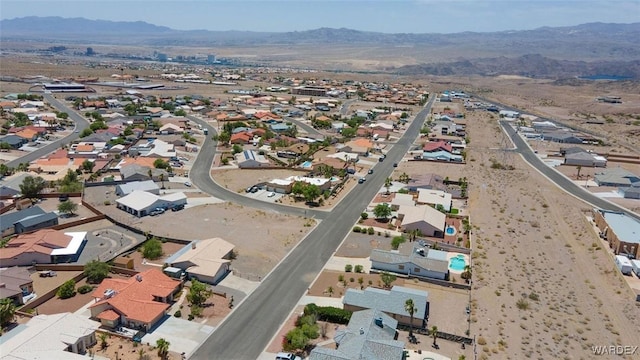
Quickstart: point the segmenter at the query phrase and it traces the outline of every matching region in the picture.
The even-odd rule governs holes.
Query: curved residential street
[[[602,209],[626,213],[627,215],[640,220],[640,215],[637,214],[617,205],[598,197],[576,184],[571,180],[547,165],[540,159],[528,145],[522,137],[518,135],[514,128],[510,125],[508,121],[501,120],[499,123],[515,145],[517,149],[514,151],[521,155],[526,162],[536,169],[556,185],[572,195],[594,206]]]
[[[6,163],[7,166],[12,167],[16,167],[21,163],[28,163],[49,154],[59,148],[63,145],[71,142],[79,137],[79,135],[84,129],[89,127],[89,122],[70,108],[50,94],[45,93],[43,96],[47,102],[61,112],[66,112],[75,123],[75,132],[63,138],[46,145],[41,148],[26,154],[19,158],[13,160]]]
[[[242,303],[237,306],[234,310],[193,355],[191,359],[254,359],[258,357],[318,274],[338,247],[357,219],[362,211],[383,185],[385,180],[393,170],[393,163],[401,160],[419,134],[420,129],[433,104],[433,98],[428,104],[416,117],[400,140],[387,154],[387,160],[376,165],[374,174],[369,175],[366,183],[360,185],[352,191],[330,212],[324,213],[324,220],[280,263]],[[215,150],[213,146],[207,146],[207,153],[197,159],[196,164],[203,168],[197,170],[192,180],[204,191],[213,190],[213,195],[220,194],[222,198],[236,201],[236,197],[242,198],[240,202],[249,206],[257,205],[263,208],[280,210],[280,206],[269,203],[257,202],[225,190],[223,194],[219,193],[219,187],[208,176],[208,169]],[[287,208],[302,215],[303,209]]]

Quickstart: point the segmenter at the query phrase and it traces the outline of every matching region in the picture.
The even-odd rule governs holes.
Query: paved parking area
[[[164,321],[150,333],[146,334],[142,339],[142,343],[155,344],[158,339],[163,338],[169,342],[171,351],[179,353],[185,353],[187,359],[195,351],[200,344],[206,340],[208,336],[212,333],[215,327],[167,315]]]

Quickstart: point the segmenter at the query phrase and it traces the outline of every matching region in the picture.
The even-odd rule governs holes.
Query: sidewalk
[[[334,256],[329,259],[323,270],[345,271],[345,265],[350,264],[355,268],[356,265],[363,265],[363,273],[369,273],[371,269],[371,262],[369,257],[364,258],[360,258],[342,257]]]

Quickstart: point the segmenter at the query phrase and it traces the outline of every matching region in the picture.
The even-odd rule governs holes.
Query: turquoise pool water
[[[457,231],[456,230],[454,227],[450,226],[448,226],[445,230],[445,234],[451,236],[455,235]]]
[[[467,265],[465,259],[463,255],[458,255],[450,259],[449,265],[449,269],[457,271],[463,271],[466,265]]]
[[[311,168],[312,166],[312,161],[306,161],[301,164],[301,166],[304,168]]]

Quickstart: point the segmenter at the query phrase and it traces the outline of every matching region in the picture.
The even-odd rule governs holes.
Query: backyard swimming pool
[[[445,234],[449,236],[452,236],[456,234],[457,232],[457,230],[452,226],[448,226],[445,230]]]
[[[463,271],[466,265],[466,261],[464,255],[459,254],[454,257],[450,259],[449,265],[449,269],[457,271]]]
[[[304,168],[311,168],[312,166],[312,161],[306,161],[301,164],[301,166]]]

